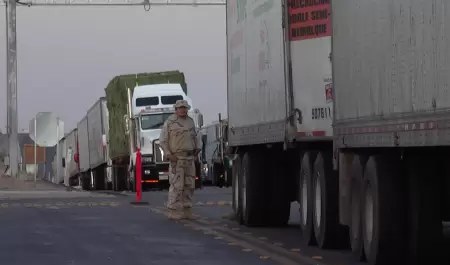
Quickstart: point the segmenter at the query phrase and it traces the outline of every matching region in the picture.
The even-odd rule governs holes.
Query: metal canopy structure
[[[146,10],[154,6],[190,6],[194,7],[199,6],[204,6],[225,5],[227,0],[24,0],[22,1],[16,1],[18,6],[26,6],[30,7],[35,6],[144,6]],[[8,5],[6,4],[12,1],[4,1],[1,5]]]
[[[47,7],[70,6],[118,6],[143,6],[145,11],[150,11],[152,7],[163,6],[181,6],[202,7],[226,5],[226,0],[26,0],[22,1],[16,0],[4,0],[1,4],[5,6],[6,16],[6,37],[7,43],[6,47],[7,51],[7,131],[9,138],[9,161],[11,172],[11,177],[17,178],[18,174],[19,155],[18,150],[18,118],[17,95],[17,47],[16,24],[16,10],[17,6],[28,7],[38,6]]]

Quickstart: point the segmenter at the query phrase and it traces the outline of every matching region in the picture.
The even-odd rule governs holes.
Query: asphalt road
[[[301,233],[299,227],[300,217],[297,203],[292,203],[290,223],[288,227],[280,228],[250,228],[238,225],[237,223],[229,218],[232,212],[231,204],[232,192],[231,188],[205,187],[200,190],[196,190],[194,197],[194,207],[193,212],[202,217],[199,221],[193,222],[200,226],[210,228],[219,233],[230,236],[251,244],[254,248],[262,250],[260,255],[269,256],[272,260],[276,257],[281,257],[289,259],[293,264],[302,265],[361,265],[366,263],[356,262],[347,249],[329,251],[325,251],[303,244],[301,240]],[[149,203],[152,210],[156,212],[165,212],[164,204],[167,199],[167,191],[148,191],[143,193],[142,200]],[[135,194],[128,193],[128,198],[135,198]],[[288,264],[282,262],[279,264]]]
[[[194,213],[201,216],[201,220],[191,221],[177,221],[167,220],[164,204],[167,198],[167,191],[154,191],[144,192],[143,199],[148,205],[137,206],[130,204],[135,198],[134,194],[120,194],[111,195],[99,192],[66,191],[60,187],[35,189],[0,191],[0,264],[11,265],[31,264],[36,265],[60,265],[71,264],[90,265],[115,264],[120,265],[161,264],[232,265],[353,265],[365,263],[355,263],[348,250],[324,251],[302,244],[298,225],[299,219],[298,206],[293,203],[290,226],[285,228],[245,228],[226,218],[231,212],[231,189],[210,187],[196,191]]]
[[[288,227],[280,228],[250,228],[238,225],[236,222],[228,218],[232,212],[231,204],[232,192],[230,188],[206,187],[200,190],[196,190],[194,197],[194,213],[203,217],[194,224],[211,229],[222,235],[225,235],[249,244],[262,256],[268,256],[273,260],[277,260],[281,264],[289,264],[283,261],[278,260],[280,257],[289,259],[293,264],[302,265],[362,265],[368,263],[357,262],[350,252],[348,246],[342,246],[342,249],[336,250],[321,250],[313,246],[308,246],[302,242],[301,233],[299,227],[300,219],[298,203],[292,203],[290,221]],[[162,213],[165,211],[164,204],[167,199],[167,191],[149,191],[143,193],[143,200],[149,203],[149,207],[152,211]],[[446,238],[445,248],[450,247],[450,223],[444,223],[444,234]],[[448,253],[441,264],[450,264],[450,253]],[[128,198],[135,198],[133,194],[129,194]]]
[[[26,190],[24,191],[0,191],[0,263],[6,265],[21,265],[25,264],[42,265],[58,265],[73,264],[88,265],[115,264],[119,265],[178,264],[217,264],[232,265],[241,264],[270,265],[277,264],[273,260],[263,257],[251,249],[229,244],[233,241],[220,238],[213,233],[209,234],[205,231],[192,229],[184,224],[168,220],[162,214],[152,211],[150,207],[135,207],[130,204],[130,198],[84,192],[72,192],[61,190]]]

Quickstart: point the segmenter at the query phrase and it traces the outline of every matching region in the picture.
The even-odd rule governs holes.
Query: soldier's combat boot
[[[200,216],[194,215],[192,213],[192,209],[190,208],[184,208],[183,211],[183,218],[185,219],[192,220],[196,220],[200,219]]]
[[[169,220],[179,220],[183,219],[181,214],[174,210],[169,210],[167,216]]]

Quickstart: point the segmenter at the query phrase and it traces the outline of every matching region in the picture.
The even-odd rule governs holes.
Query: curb
[[[94,190],[89,192],[97,193],[101,193],[110,195],[119,196],[128,197],[129,195],[124,193],[115,191],[101,190]]]

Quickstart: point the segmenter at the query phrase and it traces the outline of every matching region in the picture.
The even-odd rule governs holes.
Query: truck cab
[[[130,177],[128,182],[130,190],[134,191],[136,186],[135,179],[135,172],[137,148],[140,148],[142,159],[142,181],[143,187],[156,188],[166,188],[169,186],[168,177],[169,161],[165,160],[165,155],[159,144],[159,139],[162,127],[169,116],[175,113],[174,105],[177,100],[186,100],[192,107],[192,101],[184,92],[180,84],[154,84],[148,85],[136,86],[132,94],[131,101],[131,125],[130,137],[133,137],[134,144],[130,146]],[[191,108],[188,115],[193,118],[197,128],[197,133],[202,125],[203,121],[202,115],[199,110]]]

